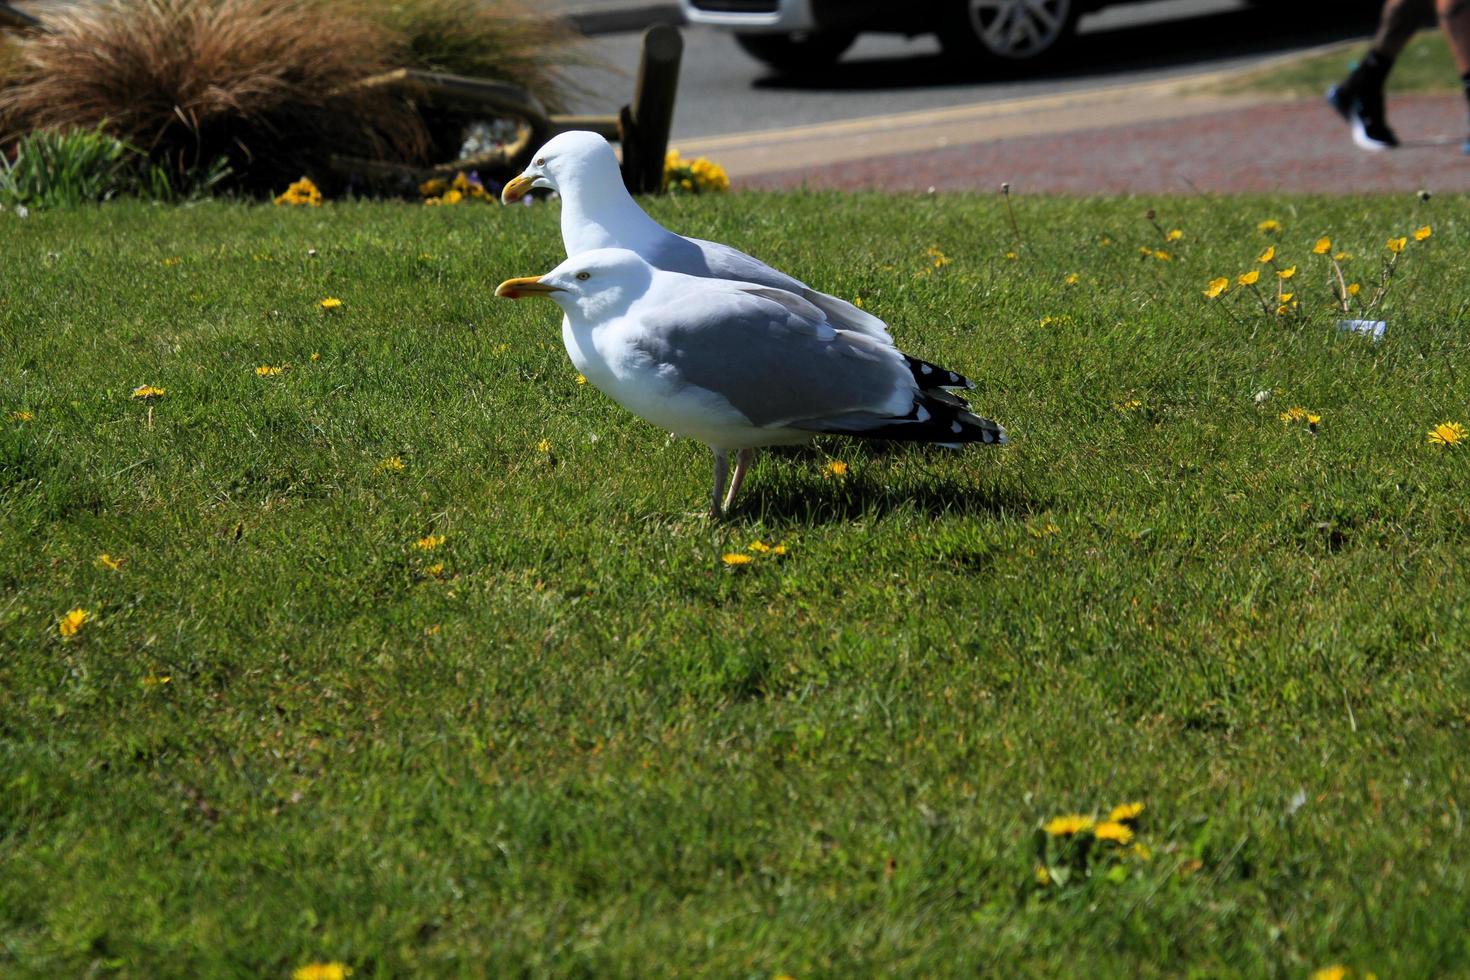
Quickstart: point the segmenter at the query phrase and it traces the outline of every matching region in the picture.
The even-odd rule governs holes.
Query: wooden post
[[[667,25],[657,25],[645,31],[633,104],[623,108],[620,115],[623,155],[622,171],[625,183],[631,193],[660,193],[663,188],[664,163],[672,124],[683,45],[682,38],[677,28]]]

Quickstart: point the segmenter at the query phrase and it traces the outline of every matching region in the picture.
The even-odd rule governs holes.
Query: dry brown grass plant
[[[225,156],[247,190],[268,190],[318,167],[328,152],[413,159],[428,145],[421,121],[409,105],[385,93],[343,87],[347,83],[397,65],[401,41],[390,28],[341,4],[296,0],[112,0],[68,8],[47,18],[51,33],[31,36],[22,43],[10,84],[0,88],[0,124],[8,136],[39,128],[104,127],[181,176]]]

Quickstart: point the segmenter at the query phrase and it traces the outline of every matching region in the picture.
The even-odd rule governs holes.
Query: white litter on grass
[[[1273,396],[1269,389],[1264,389],[1255,393],[1254,398],[1254,402],[1258,405],[1263,405],[1270,401]]]
[[[1386,328],[1386,322],[1381,320],[1346,319],[1337,321],[1337,328],[1342,332],[1350,332],[1369,337],[1374,343],[1382,341]]]

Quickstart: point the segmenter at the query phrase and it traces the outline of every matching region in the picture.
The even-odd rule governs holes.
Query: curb
[[[658,25],[683,26],[685,22],[678,5],[674,3],[649,3],[607,10],[593,9],[567,12],[563,17],[574,29],[587,36],[593,36],[640,31]]]

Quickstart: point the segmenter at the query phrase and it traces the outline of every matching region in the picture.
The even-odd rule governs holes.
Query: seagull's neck
[[[641,209],[618,179],[617,183],[600,185],[591,181],[563,190],[561,225],[566,252],[569,258],[597,248],[616,247],[642,252],[657,244],[671,233],[658,224]]]

